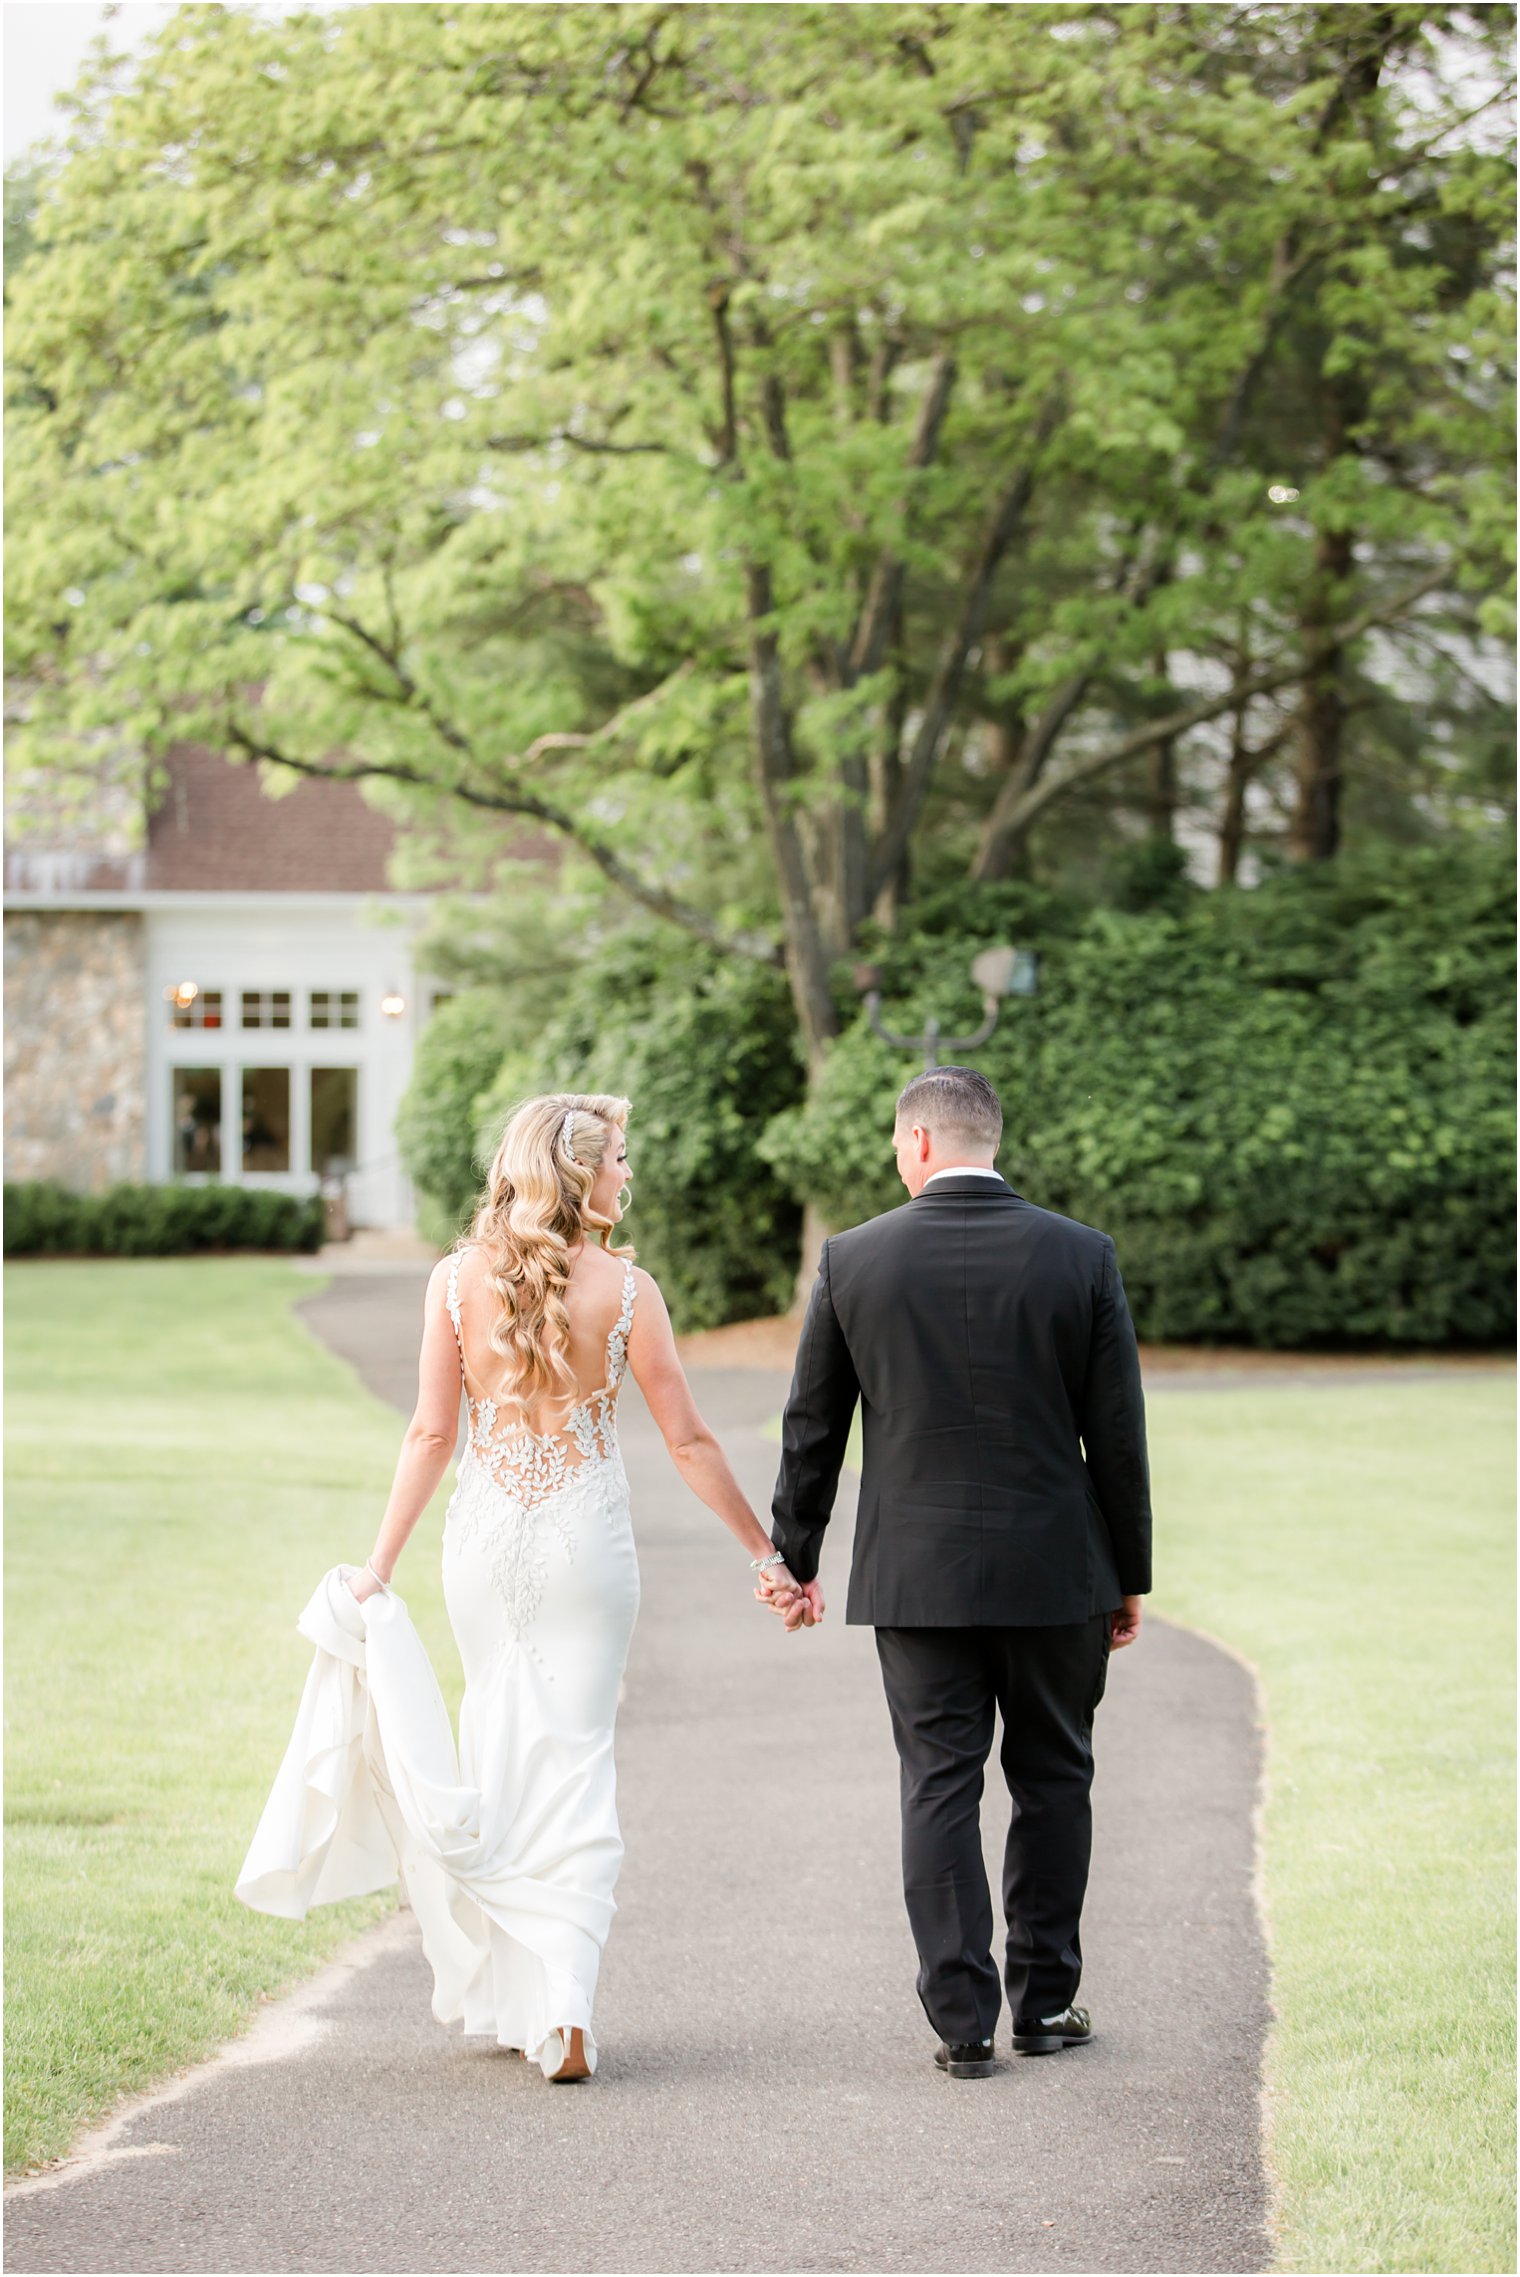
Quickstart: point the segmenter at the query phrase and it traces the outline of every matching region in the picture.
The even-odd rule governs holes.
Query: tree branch
[[[484,448],[505,453],[525,452],[562,444],[587,455],[629,456],[636,455],[659,455],[690,460],[694,464],[701,464],[692,455],[671,445],[657,442],[620,443],[605,439],[585,438],[567,429],[559,429],[543,435],[515,434],[494,435],[485,438]]]
[[[904,566],[890,547],[884,549],[875,567],[849,652],[849,672],[852,682],[879,670],[902,589]],[[956,358],[943,350],[935,359],[905,463],[908,472],[920,471],[932,462],[956,377]]]
[[[815,1065],[839,1027],[829,982],[829,956],[820,927],[803,844],[791,798],[796,762],[784,692],[780,650],[774,622],[774,594],[768,565],[752,560],[745,569],[750,648],[750,689],[754,747],[762,806],[786,909],[787,966],[794,1002],[810,1059]]]
[[[657,685],[621,707],[597,729],[581,733],[570,731],[549,732],[537,738],[527,748],[516,763],[524,767],[553,750],[586,750],[615,739],[625,726],[644,710],[654,707],[674,687],[692,675],[696,665],[688,658]]]
[[[488,789],[463,781],[451,782],[399,763],[352,762],[338,767],[305,760],[256,740],[234,722],[228,728],[229,741],[246,756],[260,758],[316,779],[387,779],[447,794],[479,809],[535,819],[573,842],[613,883],[654,914],[690,932],[725,953],[742,954],[772,966],[781,962],[776,949],[726,935],[708,915],[640,876],[571,813],[509,777],[553,749],[588,749],[613,738],[642,710],[655,703],[694,668],[689,660],[653,689],[623,706],[595,731],[541,735],[522,756],[494,763],[504,779],[500,788]],[[468,737],[441,712],[418,686],[393,648],[356,618],[330,608],[322,612],[386,665],[394,680],[400,707],[419,711],[447,747],[477,769],[485,768]]]
[[[708,915],[639,876],[608,846],[586,830],[574,815],[527,790],[512,785],[494,791],[466,783],[450,783],[404,764],[358,761],[335,765],[306,760],[258,739],[231,722],[226,740],[247,759],[258,759],[312,779],[346,781],[381,779],[442,793],[478,810],[533,819],[566,838],[593,862],[613,884],[658,917],[689,932],[724,954],[740,955],[774,968],[783,961],[774,946],[751,937],[728,936]]]
[[[964,590],[959,620],[943,643],[917,732],[903,771],[895,807],[873,853],[869,898],[872,902],[897,872],[915,828],[958,696],[969,653],[982,632],[996,574],[1025,514],[1033,492],[1037,454],[1060,416],[1054,397],[1045,406],[1033,438],[1030,456],[1005,492],[989,522]]]
[[[732,334],[728,317],[729,289],[726,283],[719,283],[710,288],[708,299],[712,315],[719,362],[721,413],[721,425],[715,441],[719,466],[731,465],[736,459],[738,446],[735,364]]]
[[[1064,766],[1031,785],[1002,819],[1002,831],[1010,835],[1022,830],[1048,805],[1078,784],[1222,714],[1249,697],[1274,691],[1303,677],[1309,667],[1300,655],[1256,668],[1219,694],[1153,721],[1090,752],[1075,755]],[[1337,646],[1346,646],[1378,626],[1391,623],[1451,574],[1446,566],[1428,572],[1384,603],[1372,604],[1333,629],[1326,637]]]
[[[1009,851],[1019,833],[1007,822],[1031,787],[1040,779],[1052,748],[1091,684],[1092,672],[1085,670],[1075,673],[1053,693],[1020,744],[1015,763],[1001,786],[986,819],[969,875],[977,883],[1005,876]]]

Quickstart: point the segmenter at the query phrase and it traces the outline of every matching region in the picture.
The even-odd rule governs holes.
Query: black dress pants
[[[877,1628],[876,1640],[901,1768],[902,1846],[906,1906],[920,1961],[918,1992],[932,2027],[950,2044],[992,2038],[1000,2006],[998,1970],[991,1957],[993,1917],[980,1840],[979,1810],[996,1709],[1003,1721],[1001,1764],[1013,1806],[1003,1865],[1007,1995],[1013,2020],[1053,2016],[1073,2001],[1082,1975],[1079,1930],[1091,1849],[1092,1717],[1104,1690],[1110,1642],[1110,1617],[1104,1613],[1079,1624],[1044,1627]]]

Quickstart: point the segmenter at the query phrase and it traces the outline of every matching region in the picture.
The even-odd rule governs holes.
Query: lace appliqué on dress
[[[551,1536],[569,1561],[575,1557],[575,1524],[589,1506],[623,1478],[615,1425],[616,1397],[625,1369],[636,1292],[632,1265],[625,1265],[621,1307],[607,1342],[607,1381],[571,1410],[561,1433],[537,1434],[518,1421],[497,1429],[497,1402],[465,1395],[469,1418],[468,1441],[447,1515],[446,1534],[456,1548],[479,1542],[513,1636],[521,1641],[536,1616],[548,1575]],[[448,1308],[464,1368],[458,1284],[459,1252],[451,1259],[447,1286]]]

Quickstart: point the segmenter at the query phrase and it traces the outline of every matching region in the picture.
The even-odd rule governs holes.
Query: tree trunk
[[[1232,714],[1225,801],[1218,834],[1218,865],[1216,883],[1222,886],[1235,882],[1244,845],[1247,789],[1266,752],[1252,752],[1246,734],[1249,700],[1239,703]],[[1237,677],[1243,675],[1250,663],[1244,649],[1233,666]]]
[[[1072,678],[1050,698],[1040,716],[1021,737],[1017,755],[1004,778],[985,823],[969,874],[973,882],[994,882],[1028,873],[1027,821],[1019,819],[1020,804],[1039,778],[1068,718],[1079,704],[1090,682],[1085,672]]]
[[[1021,763],[1029,735],[1029,723],[1023,715],[1005,712],[986,720],[988,757],[993,775],[1002,785],[1014,779],[1022,781]],[[1028,840],[1025,834],[1001,840],[993,850],[990,868],[984,873],[989,881],[1028,877],[1030,868]]]
[[[1325,635],[1337,612],[1341,586],[1352,565],[1353,547],[1349,531],[1322,531],[1316,547],[1315,573],[1305,617],[1305,634],[1311,665],[1304,682],[1297,729],[1296,802],[1289,838],[1291,857],[1302,862],[1329,861],[1336,856],[1341,838],[1342,750],[1346,706],[1342,684],[1343,648]]]
[[[1347,529],[1320,531],[1303,625],[1309,668],[1302,687],[1295,772],[1298,795],[1289,835],[1289,851],[1295,860],[1313,862],[1333,860],[1340,846],[1344,723],[1347,711],[1343,685],[1344,648],[1328,634],[1344,603],[1344,585],[1353,565],[1353,540]],[[1347,118],[1354,130],[1359,123],[1358,107],[1376,92],[1385,60],[1399,37],[1399,10],[1367,9],[1351,33],[1345,70],[1322,128],[1327,138]],[[1324,465],[1332,469],[1366,408],[1366,388],[1356,373],[1322,371]]]
[[[762,805],[779,883],[787,972],[810,1069],[816,1071],[838,1028],[830,982],[830,957],[818,915],[816,887],[789,792],[796,772],[777,639],[769,622],[774,602],[769,571],[761,564],[751,564],[747,573],[751,652],[749,677],[755,762]]]
[[[1221,886],[1232,884],[1236,878],[1244,843],[1247,788],[1253,772],[1253,758],[1245,739],[1245,708],[1242,704],[1233,715],[1224,807],[1218,834],[1218,863],[1216,883]]]
[[[804,1212],[798,1275],[788,1315],[799,1317],[805,1312],[815,1283],[822,1246],[832,1230],[812,1202],[804,1205]]]
[[[869,838],[874,844],[883,836],[901,793],[902,773],[901,749],[908,709],[906,663],[901,651],[902,621],[898,604],[887,645],[895,669],[892,693],[882,708],[868,758],[869,805],[868,810]],[[909,861],[906,855],[890,876],[880,885],[870,914],[888,932],[895,929],[899,908],[906,897],[910,876]]]
[[[1155,746],[1149,758],[1147,774],[1147,823],[1149,835],[1155,840],[1173,842],[1175,838],[1175,819],[1178,801],[1175,742],[1170,739]]]

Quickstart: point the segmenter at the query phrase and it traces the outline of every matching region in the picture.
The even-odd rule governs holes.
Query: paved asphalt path
[[[332,1973],[282,2057],[205,2067],[172,2099],[136,2110],[103,2163],[9,2195],[5,2266],[18,2271],[674,2272],[679,2271],[1259,2271],[1268,2261],[1258,2085],[1268,1977],[1251,1888],[1259,1739],[1250,1678],[1215,1646],[1157,1621],[1114,1664],[1099,1720],[1094,1873],[1083,1933],[1095,2042],[1047,2059],[1003,2061],[990,2082],[949,2082],[933,2069],[898,1880],[895,1762],[870,1633],[842,1623],[848,1511],[824,1559],[835,1605],[821,1632],[788,1637],[747,1598],[748,1574],[728,1535],[679,1484],[631,1381],[622,1413],[644,1587],[619,1728],[620,1808],[627,1851],[598,1999],[599,2074],[566,2089],[430,2016],[430,1978],[408,1914],[369,1934],[367,1966]],[[302,1305],[309,1322],[384,1396],[409,1409],[421,1276],[340,1278]],[[768,1500],[784,1379],[768,1371],[707,1370],[692,1380],[757,1506]],[[993,1886],[1004,1813],[994,1754],[987,1838]]]

